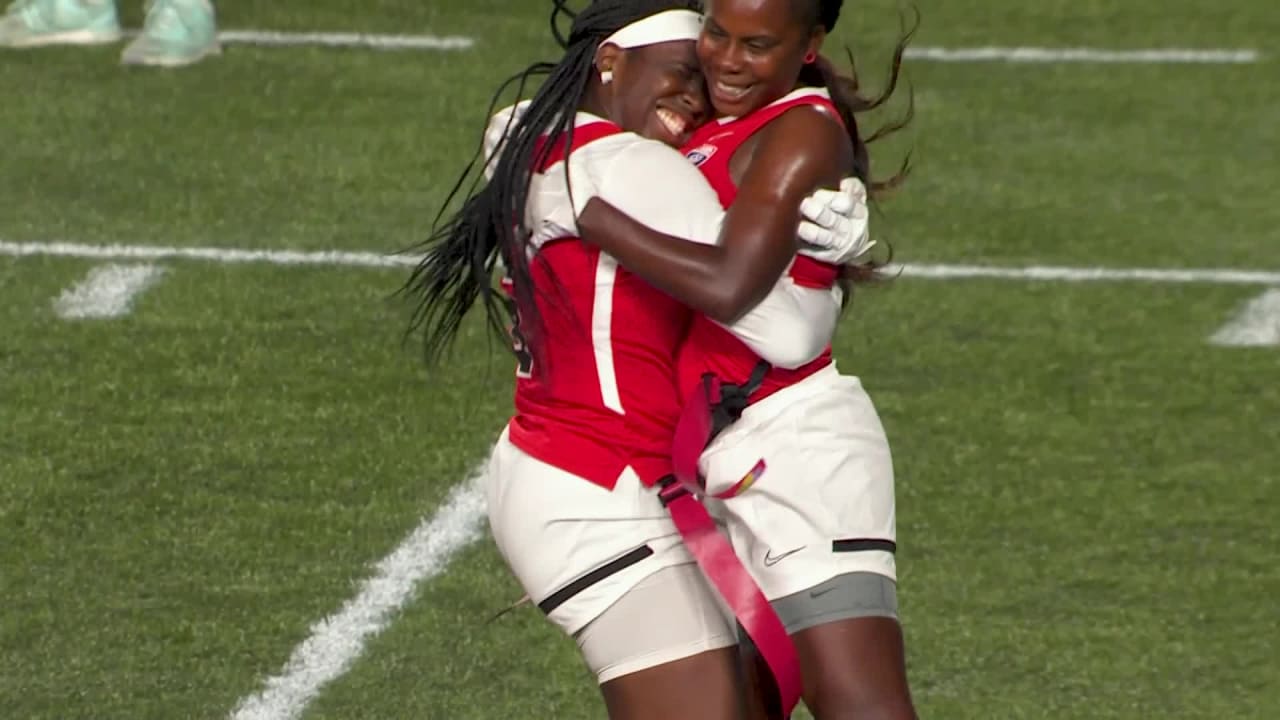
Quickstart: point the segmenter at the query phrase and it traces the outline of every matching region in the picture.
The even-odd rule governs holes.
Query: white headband
[[[612,44],[625,49],[673,41],[696,40],[702,28],[702,15],[689,10],[670,10],[653,15],[625,26],[604,40],[601,44]]]

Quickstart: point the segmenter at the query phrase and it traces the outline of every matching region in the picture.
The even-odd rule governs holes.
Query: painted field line
[[[264,250],[206,247],[168,247],[164,246],[98,245],[71,243],[17,243],[0,241],[0,255],[23,257],[28,256],[56,256],[95,259],[144,260],[195,260],[227,264],[250,263],[257,264],[368,267],[406,267],[417,263],[416,257],[387,255],[367,252],[327,251]]]
[[[1142,282],[1176,284],[1262,285],[1280,284],[1280,271],[1215,268],[1183,269],[1038,266],[1007,267],[955,264],[933,264],[923,263],[889,267],[889,271],[901,270],[903,276],[932,279],[1001,279],[1031,281],[1081,282]]]
[[[153,265],[131,265],[109,264],[93,268],[82,281],[64,291],[54,302],[55,312],[64,319],[108,319],[128,314],[135,299],[160,278],[165,270]]]
[[[226,44],[244,44],[264,46],[310,46],[364,48],[383,50],[465,50],[474,46],[474,39],[463,36],[410,35],[356,33],[280,32],[253,30],[231,30],[218,32],[219,42]]]
[[[228,264],[243,263],[384,268],[400,268],[412,266],[417,262],[417,257],[352,251],[310,251],[192,247],[100,245],[73,243],[14,243],[0,240],[0,256],[53,256],[110,260],[194,260]],[[1185,284],[1251,285],[1280,285],[1280,271],[1219,268],[1182,269],[1045,266],[1024,266],[1020,267],[950,264],[917,263],[889,266],[888,272],[901,272],[904,277],[932,279],[1000,279],[1030,281],[1082,282],[1139,282]]]
[[[1072,48],[1020,47],[975,47],[963,48],[919,47],[907,49],[904,57],[917,60],[956,63],[979,62],[1035,63],[1126,63],[1149,64],[1251,64],[1259,61],[1261,55],[1253,49],[1204,49],[1170,48],[1134,49],[1125,50],[1081,47]]]
[[[313,624],[308,638],[296,647],[280,673],[267,679],[262,690],[241,700],[229,716],[234,720],[291,720],[299,717],[327,684],[344,674],[364,651],[367,642],[385,629],[400,609],[411,600],[419,584],[442,573],[454,555],[480,538],[485,508],[484,498],[478,486],[480,469],[476,469],[467,481],[456,487],[435,515],[421,524],[389,555],[377,564],[374,576],[364,581],[355,597],[347,601],[336,613]]]
[[[931,46],[908,48],[905,56],[912,60],[956,63],[991,62],[1026,63],[1128,63],[1151,64],[1247,64],[1259,62],[1262,57],[1257,50],[1244,48],[1158,48],[1118,49],[1083,47],[1054,48],[1048,47],[1013,47],[993,46],[952,48]],[[380,50],[437,51],[467,50],[475,46],[475,39],[464,36],[453,36],[363,33],[347,32],[292,32],[245,29],[218,32],[221,43],[287,47],[305,46],[364,48]]]
[[[1235,317],[1208,339],[1211,344],[1229,347],[1271,347],[1280,346],[1280,288],[1267,291],[1245,304]]]

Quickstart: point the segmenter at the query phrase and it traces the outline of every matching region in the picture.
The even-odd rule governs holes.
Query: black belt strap
[[[729,383],[722,383],[720,387],[720,401],[711,406],[712,418],[712,430],[708,443],[734,422],[739,419],[749,404],[749,399],[761,386],[766,376],[772,368],[768,362],[761,360],[756,365],[746,383],[740,385]],[[709,382],[712,375],[708,373],[704,378],[704,382]]]

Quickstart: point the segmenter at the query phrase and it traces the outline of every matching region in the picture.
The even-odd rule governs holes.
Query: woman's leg
[[[804,681],[804,701],[817,720],[865,719],[870,720],[912,720],[916,717],[907,681],[903,635],[897,616],[897,601],[895,583],[885,576],[867,572],[856,572],[838,576],[807,590],[777,600],[773,603],[790,629],[800,660]]]
[[[795,642],[803,672],[805,702],[818,720],[914,717],[905,668],[902,630],[897,619],[894,478],[889,445],[873,405],[857,379],[826,371],[780,392],[750,409],[702,455],[709,487],[727,485],[763,456],[767,463],[766,474],[745,492],[721,503],[717,510],[727,524],[737,552],[764,589]]]
[[[496,545],[522,586],[551,622],[576,639],[589,668],[597,675],[611,718],[638,720],[676,718],[738,719],[741,693],[733,658],[736,635],[654,491],[643,487],[634,473],[625,470],[611,491],[524,454],[503,436],[495,448],[485,480],[490,526]]]
[[[902,632],[896,616],[896,595],[892,580],[872,573],[853,573],[819,584],[813,588],[772,602],[795,641],[803,675],[805,704],[817,720],[867,719],[907,719],[916,718],[907,681]],[[769,692],[768,668],[748,644],[743,646],[744,683],[753,688],[749,718],[763,720],[766,696]]]
[[[667,567],[646,579],[576,635],[585,660],[598,677],[611,720],[736,720],[741,717],[742,692],[736,669],[736,637],[696,564]]]

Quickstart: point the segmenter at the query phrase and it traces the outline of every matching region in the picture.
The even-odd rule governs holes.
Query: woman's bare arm
[[[768,294],[795,255],[800,202],[818,187],[837,185],[850,166],[851,147],[839,124],[817,108],[801,107],[785,113],[765,127],[740,185],[737,197],[726,215],[717,245],[705,245],[656,232],[597,197],[590,199],[577,219],[582,239],[602,248],[628,269],[682,302],[724,324],[733,323]]]

